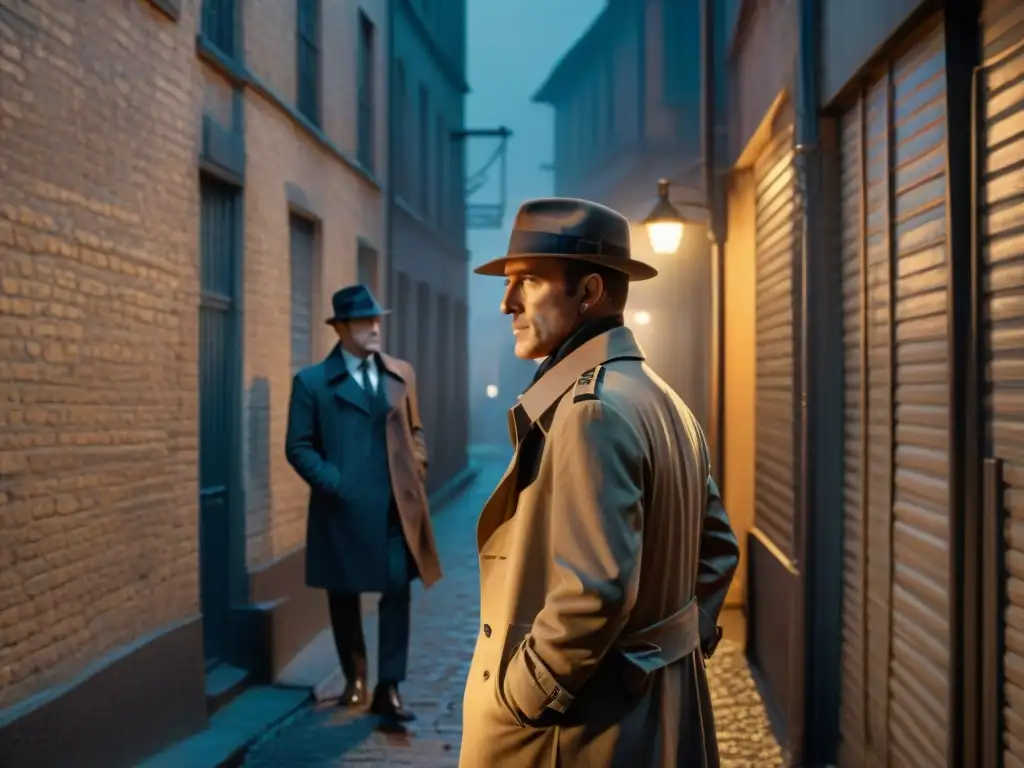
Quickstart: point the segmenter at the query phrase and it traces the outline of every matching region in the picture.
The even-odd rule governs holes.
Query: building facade
[[[390,300],[394,313],[388,333],[390,348],[414,365],[430,460],[428,490],[435,493],[451,482],[457,482],[467,468],[468,414],[468,261],[464,183],[464,130],[466,84],[466,3],[423,0],[394,0],[392,11],[391,83],[392,127],[390,134],[390,161],[392,166]]]
[[[125,765],[203,727],[217,702],[209,685],[227,669],[237,684],[275,681],[283,668],[327,624],[325,599],[304,586],[305,487],[283,458],[291,374],[325,354],[334,342],[324,320],[333,290],[360,278],[385,291],[388,151],[388,0],[336,3],[296,0],[149,0],[91,8],[75,2],[24,2],[0,12],[0,318],[5,423],[0,453],[0,765],[63,764],[71,753],[90,764]]]
[[[1020,255],[1024,58],[1024,6],[1011,0],[931,2],[745,1],[715,7],[716,45],[710,59],[717,83],[713,123],[728,139],[716,158],[715,213],[725,228],[725,500],[730,512],[753,515],[748,547],[748,651],[796,765],[1011,765],[1021,761],[1020,582],[1017,486],[1022,464],[1018,327],[1022,324]]]

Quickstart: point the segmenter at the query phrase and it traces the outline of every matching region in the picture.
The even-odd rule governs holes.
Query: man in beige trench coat
[[[657,270],[630,257],[629,222],[611,209],[582,200],[548,199],[525,202],[517,216],[507,255],[475,270],[507,278],[502,311],[511,316],[517,356],[544,360],[535,379],[508,416],[516,455],[479,517],[477,534],[481,574],[481,626],[465,690],[460,767],[467,768],[532,768],[536,766],[651,768],[718,766],[719,758],[704,663],[720,636],[716,623],[738,562],[738,546],[714,484],[703,431],[682,401],[645,363],[643,352],[622,320],[630,280],[653,278]]]

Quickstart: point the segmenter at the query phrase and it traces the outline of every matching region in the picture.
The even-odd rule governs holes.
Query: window
[[[291,351],[291,366],[293,374],[312,363],[313,359],[314,258],[315,224],[293,213],[290,218],[290,299]]]
[[[407,86],[405,66],[403,60],[397,60],[395,67],[395,95],[393,128],[395,147],[395,160],[396,166],[395,177],[398,196],[408,199],[408,149],[407,144],[408,134],[407,119],[408,115],[407,102]]]
[[[447,200],[446,171],[447,130],[443,115],[438,114],[436,118],[436,126],[435,139],[436,143],[435,164],[435,208],[437,228],[441,231],[445,231],[448,204]]]
[[[399,320],[397,332],[397,343],[398,355],[401,359],[410,360],[412,335],[411,330],[414,326],[414,313],[412,285],[409,275],[398,271],[397,276],[398,285],[396,313]]]
[[[358,116],[357,159],[363,167],[369,170],[374,169],[374,111],[375,69],[374,65],[375,43],[375,30],[373,22],[361,11],[358,47]]]
[[[420,211],[428,215],[430,191],[430,119],[429,95],[426,85],[421,84],[419,89],[418,154],[418,198]]]
[[[319,54],[320,0],[298,0],[297,9],[297,27],[298,31],[297,50],[297,107],[299,112],[315,125],[319,125]]]
[[[236,57],[236,20],[237,0],[203,0],[201,28],[202,36],[210,43],[229,57]]]
[[[605,86],[606,130],[610,139],[614,137],[615,128],[616,106],[615,71],[615,64],[614,55],[610,55],[607,61],[605,69]]]
[[[449,154],[451,161],[449,167],[450,179],[448,189],[451,202],[449,218],[450,233],[461,242],[462,234],[459,230],[465,225],[462,219],[464,202],[465,186],[465,178],[463,174],[463,143],[458,141],[449,142],[450,149]]]
[[[376,297],[380,298],[379,273],[379,259],[377,250],[366,243],[360,242],[358,247],[357,262],[357,278],[359,282],[367,286]]]

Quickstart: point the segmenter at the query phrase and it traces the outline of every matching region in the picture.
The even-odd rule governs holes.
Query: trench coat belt
[[[697,600],[692,598],[683,608],[663,620],[620,637],[613,646],[643,678],[692,654],[701,648],[699,610]]]

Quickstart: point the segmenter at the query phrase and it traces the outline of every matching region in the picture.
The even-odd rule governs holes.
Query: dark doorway
[[[200,513],[200,574],[205,656],[208,664],[222,660],[228,649],[229,637],[231,526],[231,489],[235,458],[235,377],[238,349],[236,337],[236,286],[240,248],[239,191],[236,187],[204,176],[201,182],[201,220],[200,243],[201,294],[199,327]]]

